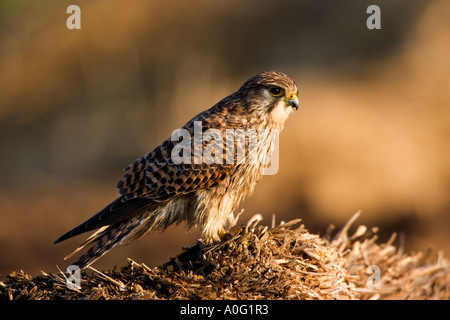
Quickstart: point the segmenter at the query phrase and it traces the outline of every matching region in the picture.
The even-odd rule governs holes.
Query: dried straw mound
[[[21,271],[11,273],[0,285],[0,299],[287,299],[450,299],[450,263],[441,254],[433,255],[420,252],[408,255],[393,245],[394,235],[387,243],[377,244],[376,230],[369,230],[361,225],[353,235],[348,235],[349,228],[359,214],[355,214],[342,230],[332,238],[328,235],[322,238],[308,232],[298,219],[271,228],[257,224],[259,219],[253,219],[245,226],[239,227],[224,236],[219,243],[207,246],[199,241],[196,245],[184,249],[182,253],[162,266],[151,269],[144,264],[128,259],[128,265],[117,271],[100,272],[93,268],[82,271],[81,290],[69,289],[66,284],[66,273],[51,274],[43,273],[33,278]]]

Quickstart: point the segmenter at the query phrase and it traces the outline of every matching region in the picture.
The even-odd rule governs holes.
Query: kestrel
[[[184,222],[188,228],[195,227],[200,228],[204,242],[212,242],[231,225],[235,223],[234,211],[245,197],[253,192],[254,187],[266,169],[274,148],[275,139],[284,127],[286,121],[294,109],[298,109],[298,89],[295,83],[289,76],[277,71],[261,72],[250,78],[236,91],[219,102],[209,109],[197,115],[156,148],[125,168],[126,173],[118,183],[119,197],[99,212],[55,241],[57,243],[85,232],[99,229],[66,258],[85,248],[89,248],[74,264],[82,268],[88,266],[117,245],[130,242],[156,230],[163,230],[173,223],[179,224]]]

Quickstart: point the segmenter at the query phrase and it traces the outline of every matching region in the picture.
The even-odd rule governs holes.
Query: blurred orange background
[[[290,118],[280,139],[280,168],[278,174],[264,177],[251,197],[241,205],[245,210],[238,223],[244,223],[257,212],[264,216],[263,223],[270,225],[274,213],[278,222],[300,217],[311,232],[323,234],[330,223],[340,227],[358,210],[363,210],[357,224],[380,227],[380,238],[385,240],[394,232],[401,234],[407,251],[438,249],[450,256],[450,99],[450,3],[446,1],[376,1],[381,9],[381,30],[369,30],[366,26],[368,1],[175,1],[132,0],[128,1],[24,1],[2,0],[0,6],[0,277],[20,268],[34,275],[41,270],[55,273],[57,264],[64,270],[70,262],[62,259],[89,235],[85,234],[54,246],[53,240],[100,210],[117,196],[115,185],[122,175],[121,169],[152,149],[191,118],[236,90],[249,77],[261,71],[275,69],[289,74],[300,87],[300,109]],[[108,269],[125,265],[127,256],[153,267],[180,252],[182,246],[194,244],[201,232],[172,226],[165,233],[158,232],[128,246],[115,249],[95,263],[96,267]],[[81,7],[81,31],[66,28],[67,7],[75,3]]]

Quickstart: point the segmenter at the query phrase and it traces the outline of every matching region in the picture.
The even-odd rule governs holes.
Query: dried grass
[[[194,246],[183,248],[183,252],[160,267],[150,268],[144,264],[128,259],[129,264],[118,271],[101,272],[94,269],[82,270],[81,290],[67,288],[64,273],[54,274],[44,273],[33,277],[21,271],[11,273],[5,280],[0,282],[0,299],[12,300],[25,299],[41,300],[56,299],[80,299],[84,300],[109,299],[310,299],[318,300],[331,299],[450,299],[450,263],[441,254],[423,253],[405,254],[402,248],[394,245],[395,235],[386,243],[378,244],[376,230],[361,226],[351,236],[347,232],[358,216],[358,212],[332,239],[330,232],[324,237],[309,233],[298,219],[271,228],[259,224],[259,220],[255,219],[225,235],[219,243],[208,246],[199,241]],[[370,289],[366,283],[371,275],[367,273],[368,267],[373,265],[378,266],[380,271],[379,288]]]

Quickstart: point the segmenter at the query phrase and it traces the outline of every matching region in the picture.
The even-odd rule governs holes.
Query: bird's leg
[[[218,238],[219,236],[220,241],[227,240],[231,235],[230,233],[223,228],[221,228],[219,232]]]
[[[221,228],[219,232],[219,238],[221,238],[227,234],[228,232],[223,228]]]
[[[228,231],[221,227],[217,234],[215,234],[212,238],[208,239],[205,239],[206,244],[210,244],[219,243],[223,241],[225,241],[232,237],[232,234]]]

